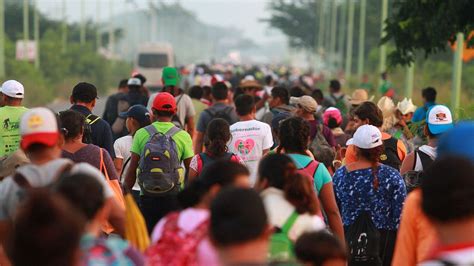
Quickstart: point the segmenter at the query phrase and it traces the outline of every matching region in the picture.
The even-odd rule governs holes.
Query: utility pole
[[[39,69],[40,65],[40,45],[39,28],[39,24],[38,5],[38,0],[34,0],[34,37],[36,45],[36,53],[35,64],[35,68]]]
[[[346,52],[345,73],[345,80],[349,80],[350,77],[352,73],[351,74],[352,60],[353,33],[354,19],[354,0],[349,0],[349,5],[348,22],[347,41],[346,48]]]
[[[405,93],[405,97],[410,98],[412,98],[414,82],[414,76],[415,62],[413,62],[407,67],[406,72]]]
[[[345,31],[347,14],[346,1],[343,1],[341,5],[341,11],[340,15],[341,19],[339,25],[339,30],[338,39],[337,50],[340,58],[339,59],[339,65],[341,69],[343,65],[344,52],[345,38]]]
[[[96,26],[97,24],[96,33],[96,45],[97,51],[102,45],[102,40],[100,30],[100,0],[96,0]]]
[[[366,0],[360,0],[360,13],[359,28],[358,57],[357,72],[357,76],[359,80],[359,82],[362,78],[364,70],[365,48],[365,39],[366,17]]]
[[[457,33],[456,38],[456,48],[453,59],[453,65],[452,88],[452,109],[454,112],[456,118],[459,118],[460,99],[461,89],[462,66],[463,62],[462,61],[464,45],[464,33]]]
[[[85,44],[86,33],[85,16],[85,4],[84,0],[81,0],[80,5],[81,5],[80,8],[81,21],[80,30],[80,44],[83,45]]]
[[[325,28],[324,9],[324,0],[320,0],[319,3],[319,29],[317,47],[317,52],[318,54],[318,49],[323,49],[324,37],[325,31],[324,33]]]
[[[5,78],[5,62],[4,58],[5,54],[5,49],[4,45],[5,37],[5,19],[4,4],[4,0],[0,0],[0,78]]]
[[[23,32],[24,50],[24,54],[26,60],[27,58],[28,54],[28,50],[29,30],[29,1],[27,0],[23,0]]]
[[[113,25],[113,20],[112,22],[114,12],[113,9],[114,1],[112,0],[108,3],[110,4],[109,9],[110,14],[109,23],[109,51],[113,56],[114,50],[115,37]]]
[[[388,12],[388,0],[382,0],[381,22],[380,39],[381,37],[381,39],[385,37],[385,29],[384,31],[385,23],[386,18],[387,20]],[[386,71],[386,45],[382,44],[380,47],[379,69],[379,74],[380,74]],[[379,85],[383,84],[381,79],[379,79],[379,80]]]
[[[331,1],[332,5],[331,6],[331,28],[330,41],[329,50],[331,55],[334,56],[336,51],[336,41],[337,21],[337,5],[336,1]]]
[[[68,31],[67,33],[68,28],[67,24],[66,7],[66,0],[63,0],[62,5],[62,52],[65,53],[67,49]]]

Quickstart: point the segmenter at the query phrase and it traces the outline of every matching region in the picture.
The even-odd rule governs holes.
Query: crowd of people
[[[366,81],[348,95],[338,79],[329,81],[327,95],[317,86],[326,84],[305,74],[297,76],[268,69],[206,69],[199,67],[191,72],[166,66],[162,75],[163,88],[152,95],[146,86],[146,77],[137,73],[119,83],[118,91],[108,98],[102,117],[93,114],[97,101],[97,87],[83,81],[72,88],[70,109],[56,113],[44,107],[28,108],[22,105],[29,92],[19,81],[9,80],[1,85],[0,131],[0,265],[386,265],[474,265],[474,121],[455,121],[449,108],[436,102],[436,90],[430,86],[422,90],[423,106],[417,108],[411,99],[404,98],[399,101],[384,72],[380,98],[376,102]],[[132,227],[143,229],[144,235],[133,237]]]

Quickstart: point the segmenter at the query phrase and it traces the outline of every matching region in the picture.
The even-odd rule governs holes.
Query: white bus
[[[136,59],[135,64],[135,71],[144,75],[147,79],[146,86],[152,90],[156,90],[162,86],[161,77],[163,68],[167,66],[175,67],[175,61],[173,49],[171,45],[167,43],[145,43],[147,44],[140,45]]]

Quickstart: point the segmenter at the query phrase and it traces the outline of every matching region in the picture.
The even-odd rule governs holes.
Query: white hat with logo
[[[426,120],[429,129],[431,133],[435,135],[440,134],[445,132],[453,127],[453,121],[451,112],[449,108],[443,105],[434,105],[428,110]]]
[[[380,131],[377,127],[370,125],[363,125],[358,128],[354,134],[353,138],[349,139],[346,144],[349,145],[354,145],[362,149],[370,149],[383,145],[382,136],[382,135]]]

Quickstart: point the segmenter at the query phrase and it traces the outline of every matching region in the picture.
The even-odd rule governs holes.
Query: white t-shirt
[[[257,173],[259,160],[263,157],[263,150],[270,149],[273,145],[273,141],[271,129],[268,124],[255,120],[250,120],[248,121],[240,121],[230,126],[230,131],[232,135],[232,138],[228,146],[229,151],[241,157],[250,171],[250,180],[252,185],[255,184]]]
[[[28,164],[17,169],[17,171],[25,177],[32,187],[44,187],[52,184],[61,168],[67,163],[74,163],[68,159],[60,159],[56,159],[45,164],[40,165]],[[0,220],[5,220],[13,217],[15,211],[18,205],[25,196],[24,190],[18,186],[11,176],[0,182]],[[103,186],[105,199],[106,198],[114,197],[114,193],[107,183],[102,173],[96,168],[86,163],[76,163],[70,170],[70,174],[81,173],[86,174],[96,178]]]
[[[120,177],[119,176],[121,184],[122,183],[124,182],[124,178],[128,170],[130,165],[131,149],[133,138],[132,136],[128,135],[120,138],[115,141],[114,145],[114,149],[116,156],[116,158],[122,159],[122,173]],[[132,189],[135,190],[140,191],[140,187],[136,181]],[[125,164],[126,163],[128,164],[123,168]]]

